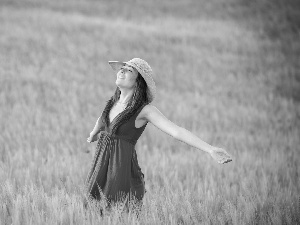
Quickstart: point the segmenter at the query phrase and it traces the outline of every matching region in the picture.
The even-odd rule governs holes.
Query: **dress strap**
[[[136,118],[142,110],[147,104],[145,103],[139,107],[133,117],[136,119]]]
[[[147,104],[145,102],[144,104],[140,106],[140,107],[137,111],[135,115],[137,118],[137,114],[138,116],[139,114],[142,110]]]

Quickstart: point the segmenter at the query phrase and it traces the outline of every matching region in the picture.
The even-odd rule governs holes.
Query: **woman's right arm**
[[[101,115],[97,120],[95,125],[94,128],[90,134],[91,135],[87,138],[87,142],[91,143],[92,142],[96,141],[98,139],[97,134],[100,132],[101,128]]]
[[[97,120],[95,125],[91,133],[90,132],[90,136],[94,136],[100,132],[101,123],[100,125],[100,122],[101,118],[100,116]]]

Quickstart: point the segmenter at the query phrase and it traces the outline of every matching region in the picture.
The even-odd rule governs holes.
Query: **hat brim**
[[[109,65],[111,66],[114,71],[117,71],[121,69],[123,65],[124,66],[126,63],[125,62],[115,61],[108,61]]]

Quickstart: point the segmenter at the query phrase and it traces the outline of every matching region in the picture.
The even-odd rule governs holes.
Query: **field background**
[[[0,214],[0,224],[120,224],[300,224],[300,63],[300,3],[296,0],[253,0],[185,0],[113,1],[87,0],[0,0]],[[134,213],[124,214],[117,208],[101,217],[96,209],[85,210],[82,203],[84,181],[91,163],[96,143],[88,144],[86,140],[106,102],[115,90],[115,75],[107,63],[108,60],[128,60],[137,56],[148,61],[154,70],[158,93],[154,105],[169,119],[194,133],[210,144],[225,148],[233,157],[233,162],[223,165],[216,164],[210,156],[170,137],[149,124],[136,147],[140,165],[145,175],[147,193],[144,200],[144,207],[138,220]]]

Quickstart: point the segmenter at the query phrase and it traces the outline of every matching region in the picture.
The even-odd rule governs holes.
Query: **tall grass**
[[[299,66],[296,60],[299,56],[299,30],[295,19],[286,20],[286,11],[291,18],[298,18],[297,7],[291,0],[283,7],[278,0],[271,9],[265,1],[248,3],[236,0],[224,1],[130,1],[126,3],[117,1],[60,1],[14,0],[0,2],[0,129],[0,167],[1,190],[0,195],[0,224],[106,224],[300,224],[299,137]],[[108,98],[113,94],[115,77],[107,63],[108,60],[128,60],[134,57],[144,58],[153,67],[158,91],[157,98],[154,103],[170,120],[190,130],[211,144],[226,148],[235,158],[229,165],[217,165],[209,156],[173,139],[150,124],[136,146],[140,166],[145,175],[147,192],[144,199],[144,206],[138,218],[134,211],[125,214],[118,206],[100,216],[97,207],[83,208],[83,185],[96,144],[86,144],[86,139]],[[271,15],[275,22],[266,20]]]

